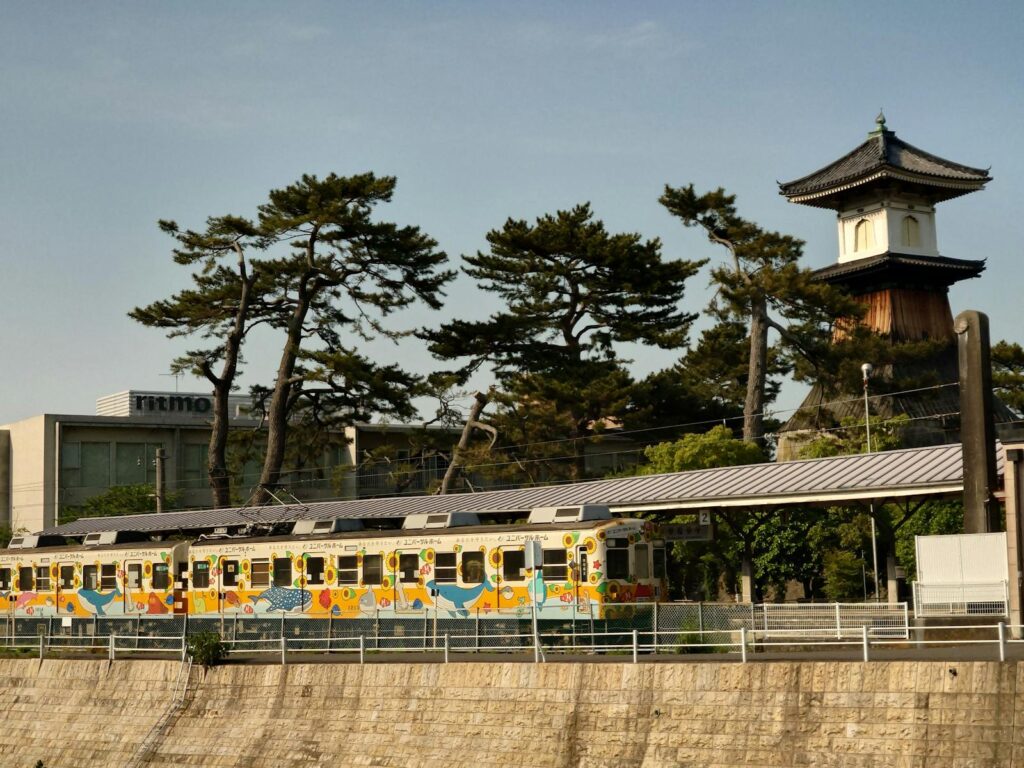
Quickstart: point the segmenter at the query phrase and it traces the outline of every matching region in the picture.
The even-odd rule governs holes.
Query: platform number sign
[[[711,541],[714,537],[714,527],[710,510],[699,510],[690,521],[681,523],[663,524],[661,528],[663,537],[666,541]]]

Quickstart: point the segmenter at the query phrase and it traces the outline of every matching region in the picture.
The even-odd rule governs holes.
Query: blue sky
[[[129,321],[125,312],[186,285],[187,272],[170,261],[170,242],[155,226],[159,217],[197,228],[212,213],[252,214],[267,192],[306,174],[373,172],[398,176],[397,198],[381,215],[425,228],[454,259],[482,247],[485,233],[510,217],[532,217],[589,200],[610,229],[661,237],[668,258],[723,258],[695,231],[683,230],[656,202],[664,184],[724,187],[738,195],[741,213],[765,226],[805,238],[807,265],[821,267],[836,260],[834,217],[829,212],[785,203],[774,182],[799,177],[849,151],[866,137],[880,106],[901,138],[943,157],[993,170],[988,190],[939,206],[939,246],[945,256],[988,259],[983,277],[952,288],[952,309],[979,308],[991,314],[993,337],[1024,341],[1020,320],[1022,219],[1017,202],[1024,199],[1024,66],[1020,52],[1024,18],[1021,4],[924,2],[508,3],[92,3],[38,4],[3,2],[0,6],[0,252],[3,263],[0,424],[43,412],[92,413],[96,397],[127,388],[173,389],[167,363],[186,346]],[[410,326],[487,313],[489,300],[462,278],[441,313],[408,312],[395,321]],[[269,382],[276,364],[276,338],[258,337],[248,352],[244,383]],[[419,344],[373,345],[372,354],[426,372],[434,364]],[[627,351],[637,376],[670,364],[678,353],[636,347]],[[708,299],[706,274],[692,280],[683,303],[696,312]],[[789,386],[779,407],[797,405],[802,391]],[[205,388],[196,380],[181,382],[182,390]]]

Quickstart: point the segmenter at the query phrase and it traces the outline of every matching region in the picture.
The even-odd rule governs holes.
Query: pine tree
[[[437,329],[421,333],[438,359],[465,361],[459,371],[463,378],[485,364],[492,369],[504,391],[497,399],[512,423],[526,414],[544,412],[546,420],[559,424],[559,435],[571,441],[569,448],[561,444],[559,451],[573,454],[571,477],[583,476],[583,440],[626,412],[631,381],[615,351],[616,342],[639,342],[667,348],[683,347],[693,316],[680,308],[685,281],[699,269],[699,262],[663,259],[659,239],[644,240],[636,233],[609,234],[602,222],[594,219],[589,203],[538,218],[533,225],[524,220],[508,219],[502,228],[487,233],[488,251],[465,256],[465,273],[476,281],[481,289],[497,296],[504,304],[485,321],[454,320]]]

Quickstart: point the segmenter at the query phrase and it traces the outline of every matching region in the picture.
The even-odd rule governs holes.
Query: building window
[[[920,247],[920,228],[919,223],[916,217],[907,215],[902,219],[902,227],[903,241],[904,245],[911,247]]]
[[[110,444],[106,442],[69,442],[63,444],[61,450],[61,486],[67,488],[76,488],[105,489],[110,487]]]
[[[196,488],[205,487],[208,479],[207,465],[208,445],[204,444],[184,444],[182,448],[181,471],[183,485],[187,488]]]
[[[340,556],[338,559],[338,585],[355,585],[359,583],[358,574],[358,558],[354,556]]]
[[[118,442],[115,447],[115,483],[119,485],[140,484],[152,484],[155,480],[155,460],[156,450],[163,447],[161,443],[140,443]]]
[[[862,219],[855,225],[855,252],[871,249],[875,246],[874,232],[873,223],[866,219]]]
[[[435,556],[435,583],[454,583],[457,579],[457,567],[456,554],[450,552],[446,553],[438,552]]]
[[[284,558],[275,558],[273,562],[273,585],[276,587],[288,587],[292,586],[292,561],[289,556]]]
[[[197,589],[205,589],[209,588],[210,582],[210,569],[208,560],[195,561],[193,565],[192,582],[193,587]]]
[[[483,582],[485,577],[484,562],[484,552],[464,552],[462,555],[462,581],[466,584],[479,584]]]
[[[383,572],[382,564],[383,560],[382,555],[365,555],[363,559],[362,568],[362,583],[367,586],[377,586],[381,584]]]
[[[32,567],[19,567],[18,589],[23,592],[28,591],[32,591],[34,587],[33,571]]]
[[[323,557],[308,557],[305,562],[306,570],[307,583],[313,585],[320,585],[324,583],[324,579],[325,561]]]
[[[74,588],[74,577],[75,567],[72,565],[61,565],[59,572],[59,585],[61,590],[69,590]]]
[[[224,587],[236,587],[239,579],[239,560],[222,560],[222,578]]]
[[[169,565],[163,563],[153,565],[152,589],[157,590],[167,590],[170,585]]]
[[[543,575],[544,581],[561,582],[566,581],[568,577],[567,556],[566,549],[547,549],[543,550]]]

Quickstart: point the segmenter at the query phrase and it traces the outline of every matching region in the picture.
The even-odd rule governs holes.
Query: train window
[[[305,562],[307,583],[314,585],[320,585],[324,583],[324,579],[325,561],[323,557],[308,557]]]
[[[50,590],[50,573],[49,566],[38,566],[36,569],[36,590],[43,592]]]
[[[102,564],[100,574],[100,589],[105,590],[114,590],[117,586],[117,567],[113,564]]]
[[[87,590],[96,590],[98,587],[98,568],[94,565],[83,566],[83,588]]]
[[[606,552],[605,575],[607,579],[620,580],[627,580],[629,576],[629,552],[628,548],[620,548],[618,549],[608,548]]]
[[[457,579],[457,562],[455,553],[446,553],[438,552],[435,556],[435,583],[454,583]]]
[[[192,587],[198,589],[207,589],[210,585],[210,566],[208,561],[203,560],[201,561],[194,561],[192,569]]]
[[[165,563],[158,563],[153,565],[152,588],[156,590],[165,590],[169,588],[170,582],[169,566]]]
[[[74,577],[75,567],[72,565],[61,565],[59,571],[59,587],[63,590],[69,590],[74,588]]]
[[[382,563],[383,559],[381,555],[365,555],[363,558],[362,569],[362,581],[364,585],[376,586],[381,584],[382,578]]]
[[[505,581],[524,581],[525,559],[525,551],[511,549],[502,551],[502,579]]]
[[[402,583],[414,583],[418,581],[419,557],[417,553],[406,553],[399,555],[399,563],[400,579]]]
[[[338,559],[338,584],[348,584],[353,585],[358,584],[358,560],[356,556],[340,556]]]
[[[224,587],[236,587],[239,580],[239,561],[235,560],[222,560],[222,578]]]
[[[637,579],[650,579],[649,548],[647,544],[636,544],[634,550],[634,574]]]
[[[270,586],[270,565],[269,561],[265,559],[253,560],[251,565],[252,585],[255,588],[264,588]]]
[[[18,587],[20,591],[29,591],[33,590],[34,586],[33,571],[32,567],[21,567],[19,570],[19,582]]]
[[[557,549],[547,549],[543,550],[543,577],[545,581],[560,582],[566,581],[568,577],[567,557],[566,550],[561,548]]]
[[[484,580],[484,552],[464,552],[462,555],[462,581],[466,584],[481,584]]]
[[[655,547],[653,550],[653,577],[656,579],[664,579],[666,575],[666,550],[662,547]]]
[[[288,587],[292,586],[292,561],[289,556],[284,558],[275,558],[273,561],[273,585],[276,587]]]
[[[142,567],[141,563],[130,563],[127,567],[127,589],[141,589],[142,585]]]
[[[9,568],[0,568],[0,590],[10,590],[11,584],[12,570]]]

